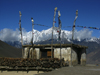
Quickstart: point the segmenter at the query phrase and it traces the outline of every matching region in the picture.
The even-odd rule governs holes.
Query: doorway
[[[77,58],[78,64],[81,64],[81,59],[82,49],[80,48],[76,48],[74,49],[77,55]]]
[[[41,58],[51,58],[51,49],[41,49]],[[53,53],[54,55],[54,50]]]

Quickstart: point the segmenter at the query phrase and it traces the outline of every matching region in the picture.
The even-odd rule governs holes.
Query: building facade
[[[78,65],[76,64],[85,65],[86,63],[86,51],[87,47],[85,46],[78,45],[72,44],[62,44],[60,49],[60,44],[54,44],[53,47],[53,58],[57,58],[62,59],[63,58],[65,62],[69,64],[70,66],[71,64],[71,58],[72,60],[72,65]],[[49,44],[47,45],[34,45],[33,47],[30,45],[24,45],[23,47],[24,49],[24,53],[23,58],[31,58],[36,59],[47,58],[51,58],[51,45]]]

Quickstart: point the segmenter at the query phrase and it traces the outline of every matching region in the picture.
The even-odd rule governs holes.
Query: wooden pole
[[[19,12],[20,18],[19,22],[20,30],[21,38],[22,50],[22,59],[23,57],[23,38],[22,33],[21,22],[21,17],[22,15],[20,10]]]
[[[75,27],[75,23],[78,16],[78,10],[76,10],[76,16],[73,24],[72,31],[72,36],[71,49],[71,65],[70,65],[72,68],[72,54],[73,42],[74,35]]]
[[[61,15],[59,10],[58,13],[58,25],[59,33],[58,37],[59,37],[60,49],[60,61],[62,59],[61,56],[61,22],[60,17]]]
[[[55,22],[55,19],[57,7],[55,7],[54,12],[53,22],[52,33],[52,37],[51,48],[51,58],[53,58],[53,31],[55,24],[54,26]]]
[[[33,30],[34,28],[34,22],[33,18],[31,18],[32,24],[32,42],[31,40],[32,44],[32,47],[34,51],[34,45],[33,43],[34,39],[33,41],[34,35],[33,36],[34,32]],[[32,52],[32,59],[33,57],[33,51]]]

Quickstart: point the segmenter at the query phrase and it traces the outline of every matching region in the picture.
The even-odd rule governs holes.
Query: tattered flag
[[[53,22],[56,23],[56,21]]]
[[[58,13],[58,17],[62,16],[61,15],[59,10]]]
[[[72,26],[75,27],[75,25]]]
[[[58,26],[59,31],[59,35],[58,33],[59,38],[57,39],[61,40],[60,33],[61,35],[61,25],[62,27],[61,23],[60,16],[58,18],[59,24],[59,28]]]
[[[21,22],[21,20],[18,21]]]
[[[58,31],[57,31],[58,33],[60,32]]]
[[[84,28],[86,28],[85,26]]]
[[[74,18],[77,19],[79,17],[77,16]]]
[[[19,29],[21,32],[21,25],[19,25]]]
[[[77,25],[78,26],[73,25],[74,28],[75,27],[87,28],[100,30],[100,28],[92,27],[81,26]],[[71,27],[73,26],[71,26],[66,26],[69,27]],[[66,28],[65,26],[64,28]]]
[[[61,22],[61,21],[59,17],[58,16],[59,22],[59,29],[61,29],[61,25],[62,27]]]

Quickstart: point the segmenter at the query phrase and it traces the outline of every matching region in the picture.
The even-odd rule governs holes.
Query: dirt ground
[[[50,72],[47,72],[39,71],[39,73],[36,71],[29,71],[28,73],[25,71],[17,71],[19,72],[15,71],[6,71],[0,72],[0,75],[100,75],[100,66],[95,66],[91,65],[93,66],[90,65],[88,66],[80,66],[68,67],[64,67],[57,69],[54,70]]]
[[[29,71],[28,73],[25,71],[17,71],[19,72],[15,71],[2,71],[4,72],[0,72],[0,75],[35,75],[41,73],[45,73],[41,71],[39,73],[36,71]]]
[[[100,66],[75,66],[73,67],[65,67],[58,69],[54,70],[54,71],[40,74],[38,75],[100,75]]]

